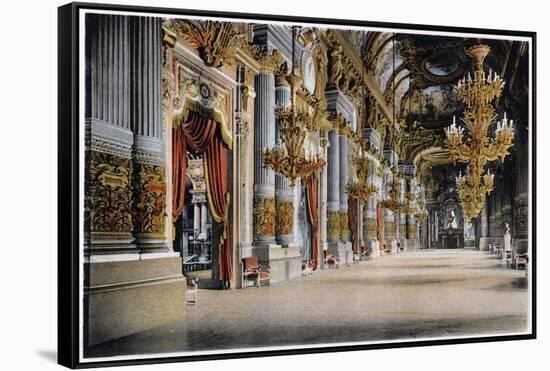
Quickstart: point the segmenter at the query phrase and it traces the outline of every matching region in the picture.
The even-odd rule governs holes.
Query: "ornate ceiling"
[[[525,43],[503,40],[497,40],[379,32],[368,32],[363,39],[362,58],[383,92],[389,106],[394,106],[396,117],[404,128],[404,135],[399,144],[403,147],[400,151],[405,161],[416,164],[419,177],[424,176],[436,166],[449,166],[451,163],[448,151],[445,147],[443,128],[451,124],[453,115],[461,118],[464,107],[457,100],[453,89],[457,81],[467,73],[473,71],[472,61],[465,55],[464,51],[475,44],[483,43],[491,46],[491,52],[486,59],[485,67],[499,73],[507,83],[503,99],[497,103],[501,109],[505,106],[508,111],[522,111],[519,96],[525,95],[527,91],[516,91],[528,85],[525,80],[518,83],[517,79],[525,79],[527,75],[522,69],[527,61],[527,52]]]

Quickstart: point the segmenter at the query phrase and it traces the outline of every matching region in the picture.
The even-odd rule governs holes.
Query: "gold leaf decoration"
[[[164,212],[166,205],[166,195],[165,172],[164,167],[156,165],[137,164],[135,168],[136,175],[134,185],[136,196],[134,225],[136,233],[163,233],[165,229],[165,223]]]
[[[275,236],[275,230],[276,219],[275,198],[255,198],[254,201],[254,210],[253,214],[254,220],[254,234],[257,236]]]
[[[341,225],[340,220],[340,213],[338,212],[328,212],[327,221],[328,221],[327,226],[328,224],[328,234],[331,240],[338,240],[340,237],[340,229]]]
[[[386,238],[395,238],[396,226],[394,221],[385,221],[385,226],[384,233]]]
[[[232,22],[206,21],[176,20],[176,27],[178,34],[194,48],[198,51],[199,55],[206,65],[217,68],[230,63],[235,46],[237,42],[238,31]]]
[[[293,234],[294,214],[294,206],[292,202],[279,202],[277,204],[276,227],[276,235],[288,235]]]
[[[348,240],[350,237],[350,233],[349,222],[348,217],[349,219],[348,213],[345,213],[341,212],[340,215],[340,237],[344,240]]]
[[[88,159],[89,165],[86,180],[86,193],[85,200],[90,232],[132,232],[132,221],[131,206],[132,190],[130,186],[130,181],[132,173],[130,159],[122,158],[114,155],[93,151],[88,152]]]

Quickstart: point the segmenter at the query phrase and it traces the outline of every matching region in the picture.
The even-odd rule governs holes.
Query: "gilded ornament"
[[[340,213],[338,212],[328,212],[327,217],[328,235],[331,240],[336,240],[340,239],[341,234],[340,232],[341,224]]]
[[[254,221],[254,234],[257,236],[275,236],[276,215],[275,200],[274,198],[255,198],[254,201],[254,209],[253,213]]]
[[[103,153],[95,151],[88,152],[89,170],[86,179],[86,195],[85,200],[86,208],[89,212],[88,220],[90,224],[90,232],[132,232],[132,214],[131,210],[132,200],[132,190],[130,184],[132,173],[131,160],[113,155]]]
[[[237,42],[239,34],[237,29],[232,22],[206,21],[175,20],[175,27],[179,35],[194,48],[198,51],[199,55],[207,66],[219,68],[226,64],[230,64]]]
[[[276,227],[276,235],[288,235],[293,234],[294,216],[294,206],[292,202],[279,202],[277,204]]]
[[[165,229],[165,222],[166,194],[165,171],[163,166],[144,164],[136,164],[134,171],[135,172],[134,191],[135,197],[134,224],[136,233],[163,233]]]

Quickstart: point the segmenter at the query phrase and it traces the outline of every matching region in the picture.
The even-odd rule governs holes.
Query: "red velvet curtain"
[[[188,117],[187,121],[176,127],[173,130],[172,142],[173,146],[172,150],[173,156],[172,164],[173,170],[173,194],[172,207],[174,220],[182,213],[184,205],[185,185],[185,180],[187,169],[187,151],[196,154],[200,154],[206,151],[209,146],[216,131],[216,123],[212,120],[191,112]]]
[[[227,153],[228,151],[219,135],[213,137],[212,141],[205,153],[205,175],[207,179],[208,195],[211,213],[216,221],[222,224],[222,235],[220,236],[219,251],[219,270],[220,280],[224,282],[229,282],[232,277],[232,273],[230,243],[230,236],[228,222],[228,215],[230,199],[230,195],[228,191],[227,172]]]
[[[196,113],[190,113],[186,121],[173,129],[173,159],[172,163],[173,169],[173,216],[175,220],[181,214],[184,206],[185,180],[187,169],[187,152],[205,155],[205,175],[210,209],[215,221],[222,224],[222,233],[220,237],[219,254],[220,280],[226,282],[230,280],[232,276],[231,258],[229,238],[230,233],[227,221],[229,206],[229,197],[227,179],[227,149],[223,142],[217,123],[213,120]]]
[[[359,241],[357,231],[357,201],[352,197],[348,195],[348,221],[352,237],[353,245],[352,244],[354,254],[359,254]]]
[[[316,270],[318,266],[319,255],[318,242],[318,181],[315,176],[311,176],[306,182],[306,191],[307,201],[310,219],[312,226],[312,255],[313,269]]]

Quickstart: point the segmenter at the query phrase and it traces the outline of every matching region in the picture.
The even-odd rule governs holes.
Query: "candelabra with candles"
[[[378,192],[379,188],[374,183],[370,182],[372,161],[367,156],[367,139],[359,139],[359,144],[357,152],[351,159],[352,166],[355,168],[356,174],[356,179],[349,181],[346,187],[348,194],[357,199],[363,204]]]
[[[405,205],[401,198],[401,178],[398,173],[396,167],[392,167],[392,176],[391,181],[388,182],[389,190],[386,198],[381,201],[381,206],[390,210],[394,212],[398,212],[402,211]]]
[[[321,155],[322,149],[321,147],[316,154],[310,146],[306,149],[306,141],[308,132],[307,128],[312,126],[311,123],[312,118],[304,111],[298,110],[295,104],[296,94],[296,87],[301,83],[302,79],[294,72],[295,37],[295,27],[293,27],[292,54],[293,65],[291,74],[286,77],[291,87],[291,107],[280,107],[276,109],[275,113],[280,122],[280,137],[275,148],[267,149],[263,150],[263,164],[284,176],[290,180],[290,186],[294,187],[297,179],[304,179],[317,174],[324,166],[325,162]]]
[[[509,154],[509,150],[513,143],[514,132],[512,120],[508,121],[505,112],[502,122],[497,122],[494,139],[489,136],[489,128],[495,123],[496,116],[492,101],[500,96],[504,86],[504,82],[498,74],[490,70],[487,77],[483,68],[483,61],[491,49],[486,45],[475,45],[465,53],[475,59],[475,71],[474,78],[469,74],[459,81],[455,89],[458,98],[465,103],[464,116],[462,120],[469,136],[465,139],[465,129],[456,124],[456,120],[453,116],[453,124],[445,129],[450,156],[454,163],[458,161],[467,163],[467,173],[456,178],[459,196],[466,220],[469,221],[477,216],[485,204],[486,196],[493,190],[493,174],[485,174],[484,166],[489,162],[499,159],[502,161]]]

